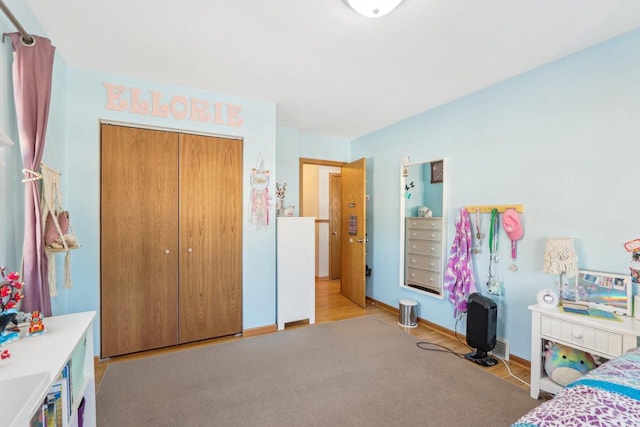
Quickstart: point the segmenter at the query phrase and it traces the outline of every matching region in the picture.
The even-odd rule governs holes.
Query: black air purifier
[[[465,355],[466,359],[471,360],[483,366],[492,366],[498,363],[496,359],[486,354],[496,346],[497,308],[496,303],[491,299],[478,293],[471,293],[468,298],[467,325],[466,329],[467,333],[466,340],[469,346],[477,350]]]

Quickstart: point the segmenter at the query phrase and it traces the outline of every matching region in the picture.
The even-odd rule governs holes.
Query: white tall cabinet
[[[282,330],[287,322],[309,319],[310,324],[315,323],[315,217],[277,217],[277,324],[278,330]]]

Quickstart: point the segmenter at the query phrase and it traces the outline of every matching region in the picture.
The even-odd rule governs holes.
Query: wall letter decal
[[[199,98],[177,95],[170,97],[165,97],[163,103],[163,93],[155,90],[146,91],[136,87],[129,87],[103,82],[106,92],[106,101],[105,109],[143,115],[150,115],[156,117],[167,118],[171,115],[176,120],[189,120],[195,122],[211,123],[220,126],[241,127],[245,124],[240,114],[243,106],[221,102],[210,102]]]
[[[241,110],[241,107],[236,105],[230,104],[226,104],[227,108],[228,121],[226,125],[236,127],[241,127],[244,123],[243,119],[238,116]]]
[[[131,94],[131,107],[129,111],[132,113],[141,114],[145,115],[149,113],[149,101],[140,102],[140,96],[141,92],[139,88],[129,87],[129,90]]]
[[[171,100],[171,111],[174,117],[179,120],[183,120],[187,117],[188,103],[186,97],[182,96],[174,96]],[[175,109],[178,104],[182,104],[182,109]]]
[[[152,108],[151,115],[158,117],[169,117],[169,108],[168,104],[160,104],[160,102],[162,95],[160,92],[154,91],[150,91],[152,98]]]
[[[123,111],[128,109],[128,103],[120,100],[120,96],[127,90],[124,86],[116,85],[104,82],[103,84],[107,91],[107,103],[105,108],[109,110]]]
[[[216,103],[214,104],[215,110],[214,119],[213,123],[217,125],[224,125],[225,123],[222,117],[223,107],[224,104],[220,103]]]
[[[207,122],[211,119],[211,115],[209,111],[208,112],[209,107],[209,103],[207,101],[201,100],[194,98],[190,98],[191,104],[191,110],[190,121],[196,121]]]

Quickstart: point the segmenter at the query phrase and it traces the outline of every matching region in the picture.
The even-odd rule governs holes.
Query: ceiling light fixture
[[[344,0],[344,2],[357,12],[362,15],[369,18],[375,18],[383,16],[394,10],[403,0]]]

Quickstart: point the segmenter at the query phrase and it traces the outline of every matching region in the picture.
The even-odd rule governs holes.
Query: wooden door
[[[101,357],[108,357],[172,345],[178,343],[178,204],[178,134],[174,133],[102,124],[101,129],[101,210],[100,225],[101,271]]]
[[[329,229],[330,233],[329,238],[329,275],[331,280],[339,279],[341,272],[341,242],[340,238],[341,234],[341,213],[340,209],[341,191],[341,175],[336,173],[329,173]]]
[[[364,158],[342,166],[341,215],[342,266],[341,273],[341,293],[364,309],[366,300],[366,286],[365,277],[366,255],[366,161]]]
[[[181,343],[238,333],[242,331],[242,140],[180,134],[180,272],[179,276],[180,310],[180,339]]]

